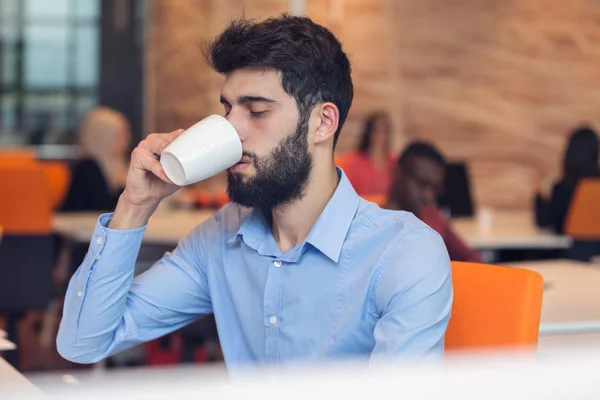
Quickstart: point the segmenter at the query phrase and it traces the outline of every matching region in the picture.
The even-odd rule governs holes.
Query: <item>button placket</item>
[[[284,268],[280,268],[286,263],[279,259],[270,259],[269,263],[264,295],[264,305],[265,339],[265,359],[271,362],[278,362],[279,346],[278,348],[279,338],[279,329],[281,321],[281,293],[283,281]]]

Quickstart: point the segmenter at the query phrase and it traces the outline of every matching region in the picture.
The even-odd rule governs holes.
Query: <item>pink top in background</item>
[[[359,196],[380,195],[382,196],[387,195],[391,181],[392,173],[395,163],[394,157],[390,156],[385,167],[379,168],[374,165],[367,154],[357,151],[345,154],[340,159],[341,161],[338,165],[343,169],[349,180]]]

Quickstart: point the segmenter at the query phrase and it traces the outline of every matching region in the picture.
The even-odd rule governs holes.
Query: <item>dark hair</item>
[[[278,17],[269,18],[260,22],[244,19],[234,20],[222,33],[218,35],[208,47],[206,54],[209,62],[215,71],[225,74],[244,67],[258,67],[271,68],[282,73],[282,86],[286,93],[294,97],[298,105],[300,117],[306,119],[314,106],[322,102],[330,102],[336,105],[339,110],[339,125],[334,137],[334,148],[354,97],[350,63],[338,40],[329,30],[306,17],[289,15],[285,13]]]
[[[581,126],[573,131],[570,137],[563,161],[563,178],[568,181],[575,182],[581,178],[595,176],[599,173],[599,141],[597,133],[591,127],[585,126]]]
[[[363,153],[369,153],[371,146],[371,141],[375,126],[377,120],[384,117],[389,125],[390,121],[389,115],[386,112],[381,111],[370,114],[366,119],[360,145],[358,150]]]
[[[443,155],[430,143],[423,141],[413,141],[405,148],[401,155],[398,159],[398,165],[405,167],[410,158],[415,157],[419,157],[426,158],[436,163],[445,168],[446,166],[446,161]]]

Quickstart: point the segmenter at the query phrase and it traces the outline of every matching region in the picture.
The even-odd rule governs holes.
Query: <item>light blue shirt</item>
[[[225,362],[230,369],[252,365],[284,364],[299,361],[338,360],[342,357],[372,360],[378,356],[399,360],[443,354],[445,332],[449,320],[453,296],[449,258],[441,236],[410,213],[382,209],[358,196],[342,171],[338,169],[341,178],[338,187],[304,242],[282,254],[271,233],[270,226],[261,212],[232,204],[227,205],[199,226],[152,267],[134,278],[134,266],[145,229],[115,230],[106,228],[113,214],[104,214],[99,217],[87,255],[69,283],[57,341],[58,350],[63,357],[78,363],[95,362],[137,344],[151,340],[178,329],[209,313],[214,313]]]

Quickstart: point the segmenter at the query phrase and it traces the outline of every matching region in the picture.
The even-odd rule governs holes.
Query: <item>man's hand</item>
[[[145,225],[162,200],[176,192],[180,188],[170,181],[166,175],[159,161],[160,156],[164,149],[185,130],[180,129],[166,134],[150,134],[133,150],[130,164],[126,179],[126,187],[121,195],[112,219],[108,227],[112,229],[132,229]]]

